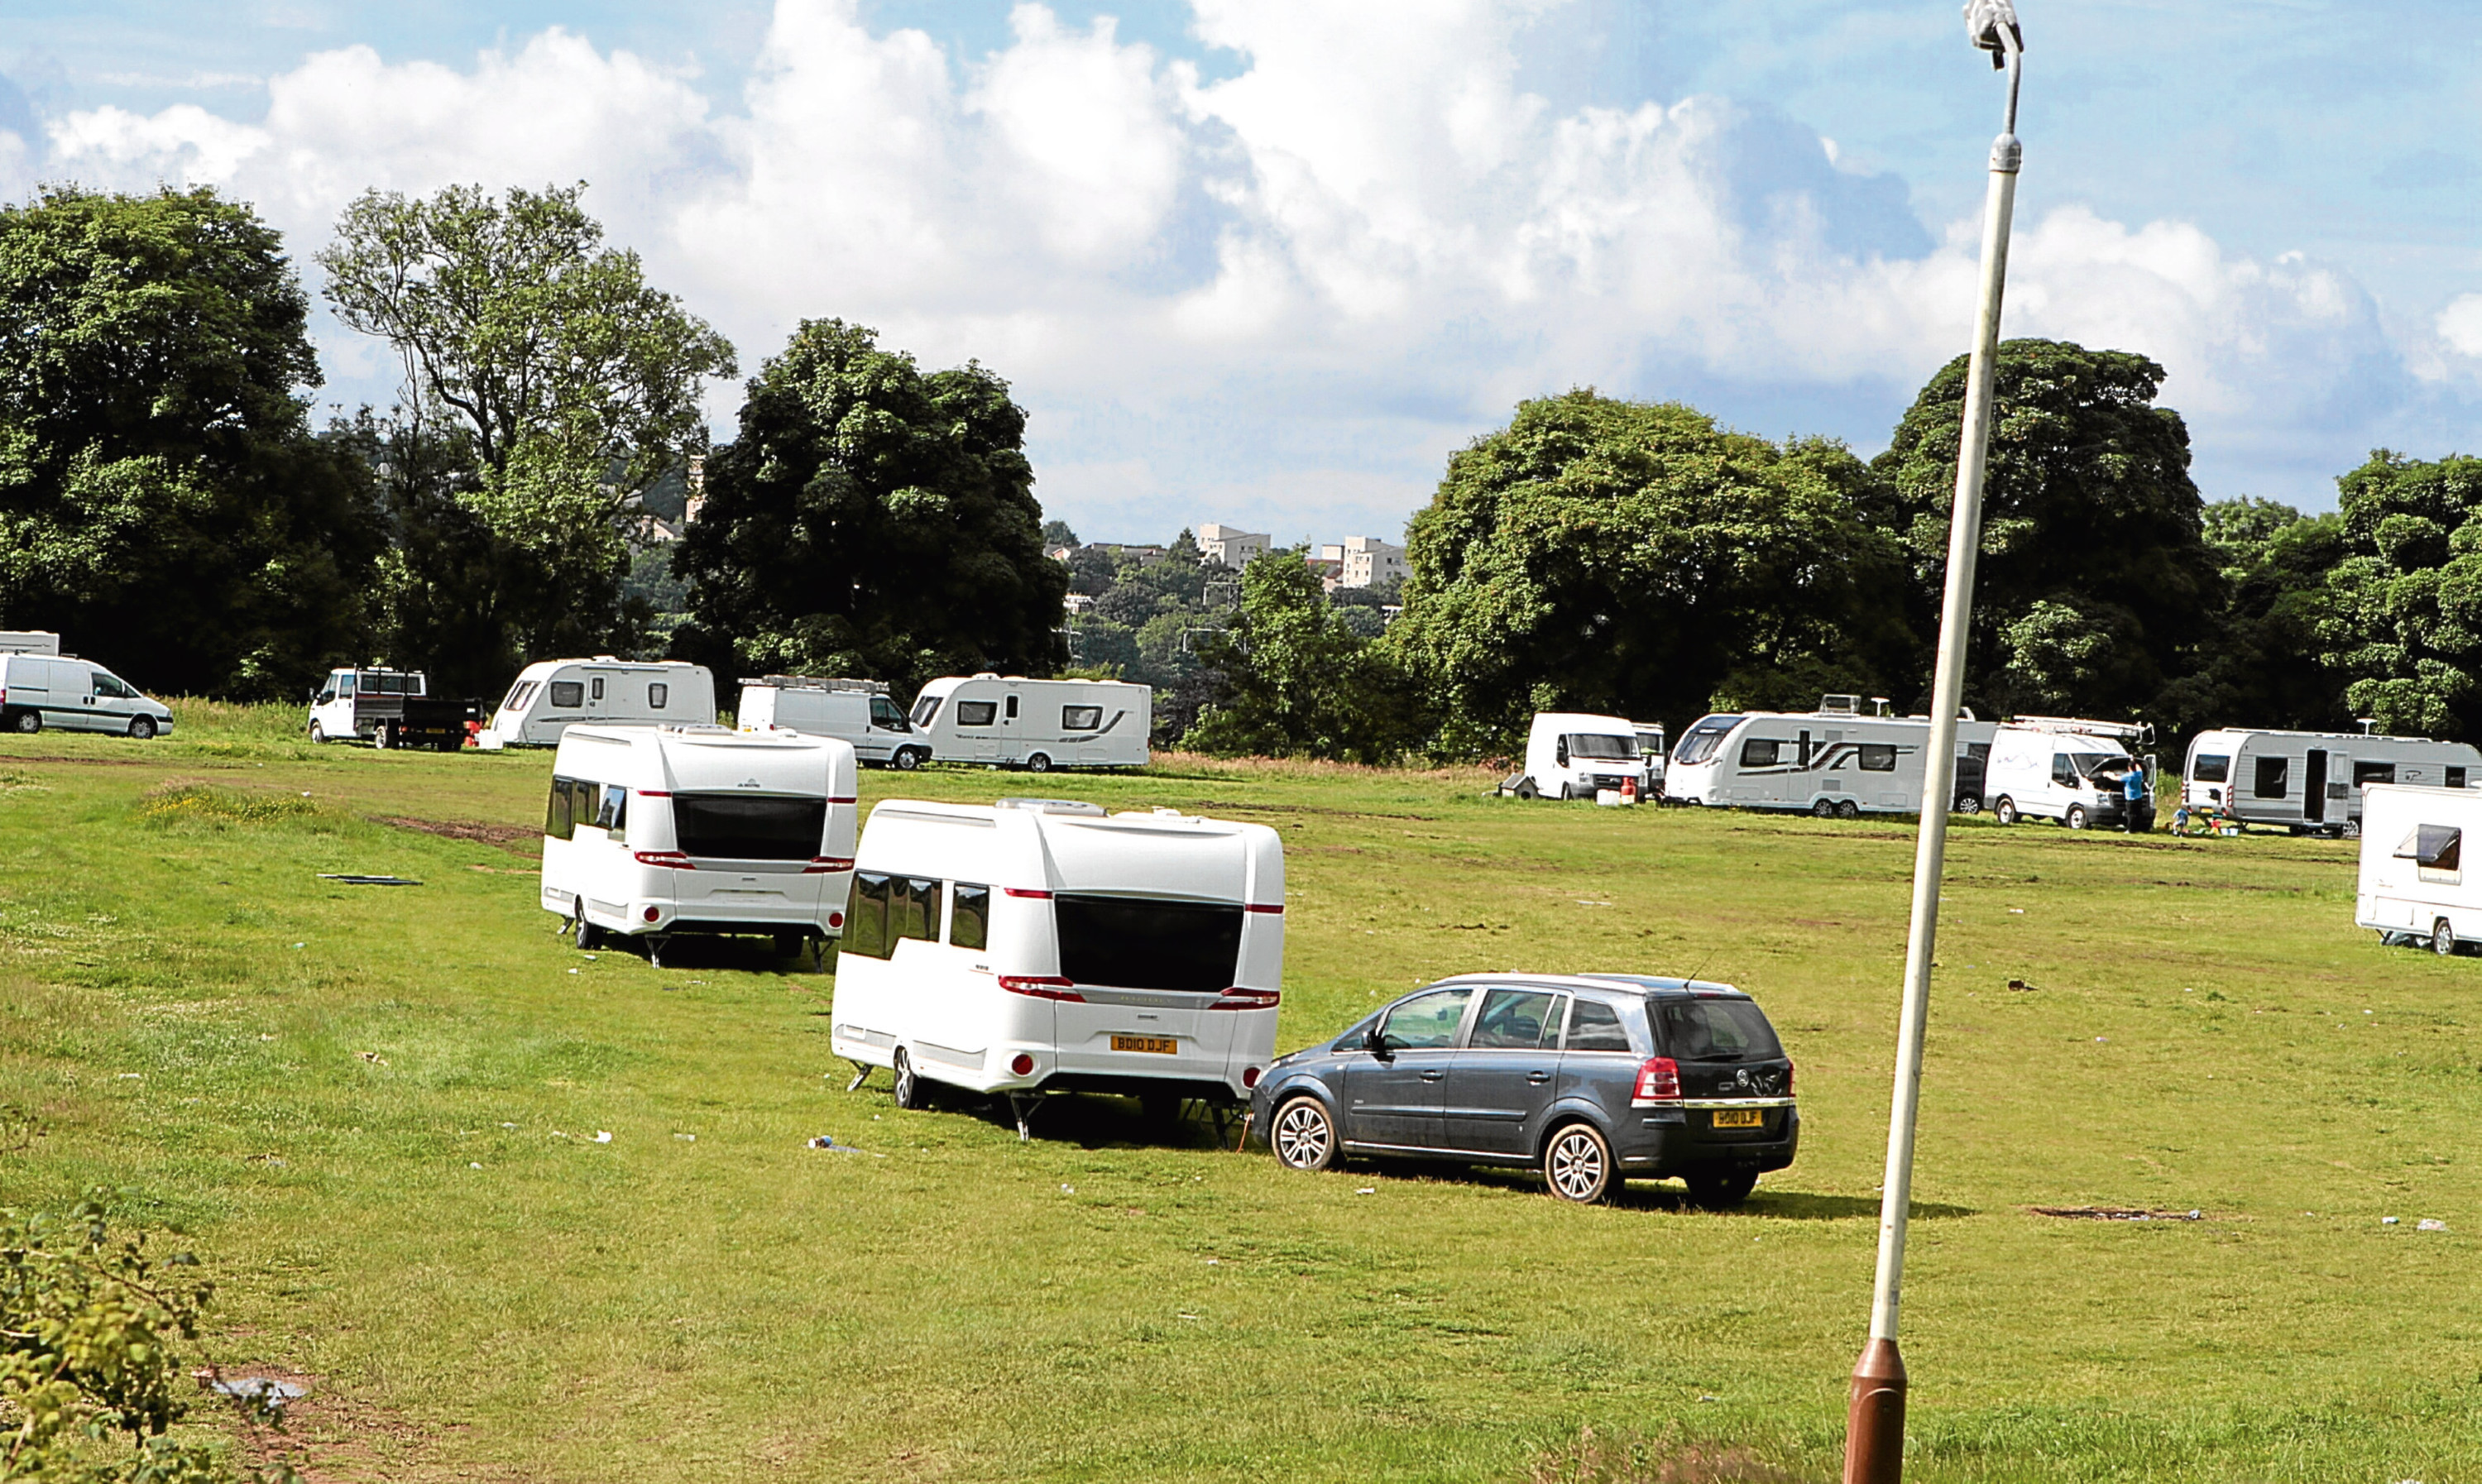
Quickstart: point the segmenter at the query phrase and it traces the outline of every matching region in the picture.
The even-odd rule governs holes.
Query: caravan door
[[[997,697],[968,698],[959,694],[949,700],[961,760],[996,763],[1001,754],[1001,702]]]
[[[2307,755],[2304,778],[2303,817],[2306,824],[2322,824],[2326,817],[2329,754],[2323,749],[2311,748]]]

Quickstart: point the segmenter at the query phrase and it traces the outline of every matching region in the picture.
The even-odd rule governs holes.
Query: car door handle
[[[1436,1082],[1444,1079],[1445,1073],[1443,1069],[1423,1070],[1419,1074],[1420,1080],[1427,1082]]]
[[[1527,1073],[1527,1079],[1530,1084],[1540,1085],[1548,1082],[1551,1078],[1552,1073],[1543,1071],[1535,1071]]]

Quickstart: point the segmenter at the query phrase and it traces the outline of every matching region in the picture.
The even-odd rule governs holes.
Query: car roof
[[[1616,994],[1668,992],[1706,997],[1719,996],[1749,998],[1746,993],[1727,984],[1701,980],[1635,974],[1597,972],[1564,974],[1508,970],[1451,975],[1439,983],[1496,983],[1518,982],[1537,986],[1601,991]]]

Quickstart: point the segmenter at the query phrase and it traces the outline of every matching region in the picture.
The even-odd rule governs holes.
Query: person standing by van
[[[2124,824],[2126,833],[2141,833],[2151,822],[2151,817],[2141,823],[2141,808],[2150,804],[2150,782],[2145,773],[2143,763],[2133,760],[2123,781],[2125,802]],[[2144,812],[2151,816],[2151,808]]]

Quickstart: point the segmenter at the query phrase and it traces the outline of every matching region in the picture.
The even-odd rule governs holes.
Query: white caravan
[[[60,636],[54,631],[0,631],[0,653],[22,653],[51,656],[60,655]]]
[[[1281,845],[1272,828],[1157,811],[1107,814],[1096,804],[1013,799],[983,807],[890,799],[873,809],[859,848],[850,925],[839,950],[832,1020],[832,1049],[866,1077],[873,1067],[892,1068],[900,1106],[921,1106],[924,1078],[1014,1100],[1022,1133],[1036,1095],[1062,1090],[1135,1094],[1159,1114],[1175,1113],[1184,1098],[1228,1104],[1243,1100],[1274,1055],[1283,948]]]
[[[780,733],[748,735],[711,725],[681,727],[572,727],[558,744],[545,819],[541,886],[541,908],[568,920],[581,949],[610,934],[645,939],[657,964],[667,940],[681,934],[772,935],[782,954],[843,933],[855,855],[857,769],[852,748],[843,741]]]
[[[2051,819],[2073,829],[2124,825],[2128,806],[2124,787],[2129,770],[2141,766],[2129,747],[2152,741],[2151,726],[2078,719],[2025,716],[1998,725],[1991,749],[1982,787],[1998,824],[2011,826],[2020,818]],[[2151,794],[2140,812],[2140,828],[2152,824]]]
[[[1636,726],[1624,718],[1588,713],[1539,712],[1533,717],[1528,737],[1524,773],[1515,789],[1521,798],[1594,799],[1601,790],[1621,791],[1625,783],[1644,788],[1645,771]]]
[[[1663,791],[1667,755],[1665,729],[1660,723],[1633,723],[1633,728],[1638,743],[1645,773],[1641,788],[1642,796],[1650,799],[1661,798]]]
[[[594,658],[537,662],[523,670],[476,743],[488,752],[514,746],[554,746],[573,725],[709,725],[717,720],[713,676],[706,668],[681,661],[632,662],[600,655]]]
[[[45,728],[122,733],[142,740],[172,731],[173,717],[169,707],[147,697],[99,665],[76,657],[0,652],[0,729],[23,733],[38,733]]]
[[[1709,807],[1806,810],[1819,816],[1851,818],[1861,813],[1919,813],[1931,720],[1923,716],[1861,715],[1859,697],[1828,696],[1815,713],[1729,713],[1705,716],[1689,728],[1673,750],[1666,775],[1666,794],[1674,800]],[[1996,725],[1976,720],[1967,711],[1957,728],[1958,781],[1951,808],[1967,812],[1979,811],[1983,797],[1979,785]]]
[[[2463,866],[2464,836],[2471,832],[2482,848],[2482,792],[2467,788],[2374,783],[2362,790],[2362,831],[2355,921],[2389,942],[2425,942],[2442,956],[2482,939],[2482,856],[2470,872]]]
[[[2361,832],[2361,789],[2367,784],[2395,783],[2463,788],[2482,781],[2482,753],[2470,744],[2404,736],[2229,729],[2199,733],[2189,747],[2180,802],[2191,809],[2213,809],[2248,823],[2351,836]]]
[[[931,758],[932,749],[889,696],[885,682],[788,676],[743,680],[735,717],[742,731],[760,731],[776,729],[814,735],[838,737],[854,746],[860,763],[912,771]]]
[[[928,682],[918,695],[910,719],[938,760],[979,763],[1045,772],[1057,767],[1139,767],[1148,764],[1152,688],[1129,682],[1078,679],[1030,679],[986,673],[969,677],[945,677]]]

